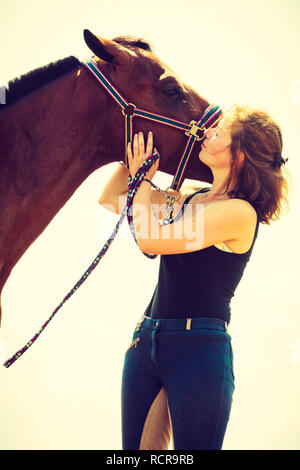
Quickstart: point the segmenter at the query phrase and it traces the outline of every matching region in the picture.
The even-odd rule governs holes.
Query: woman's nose
[[[204,134],[205,138],[209,139],[211,136],[211,129],[206,129],[204,132]]]

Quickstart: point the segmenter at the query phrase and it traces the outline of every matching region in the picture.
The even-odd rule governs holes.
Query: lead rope
[[[131,212],[130,209],[132,205],[134,197],[142,182],[145,176],[148,172],[155,161],[159,158],[159,154],[155,152],[141,165],[134,178],[128,177],[128,193],[126,205],[112,233],[92,263],[82,276],[52,313],[48,319],[31,339],[26,344],[23,348],[19,350],[9,359],[3,364],[8,369],[14,362],[28,350],[41,334],[63,305],[77,290],[85,281],[87,278],[96,267],[107,251],[116,236],[123,221],[127,214],[127,217],[130,228],[136,242]],[[146,257],[153,259],[157,257],[157,255],[143,253]]]

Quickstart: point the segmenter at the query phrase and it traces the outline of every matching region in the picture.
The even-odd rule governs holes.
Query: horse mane
[[[6,106],[14,103],[23,97],[60,77],[65,74],[80,67],[81,63],[75,56],[71,56],[51,63],[45,66],[38,68],[10,81],[9,82],[6,91],[6,105],[1,109],[5,109]]]
[[[68,57],[48,64],[48,65],[40,67],[12,80],[10,80],[6,88],[5,101],[6,106],[0,107],[5,110],[5,107],[14,103],[20,99],[69,72],[75,70],[81,66],[80,60],[73,56]],[[152,52],[152,46],[144,39],[131,36],[120,36],[113,39],[116,42],[121,45],[131,49],[141,49]]]

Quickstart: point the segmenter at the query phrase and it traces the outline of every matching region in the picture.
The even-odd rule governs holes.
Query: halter
[[[81,63],[87,69],[112,97],[119,105],[125,118],[125,141],[124,162],[127,168],[129,167],[128,163],[127,148],[128,143],[132,142],[133,130],[133,118],[138,117],[161,123],[183,131],[189,137],[179,163],[171,184],[164,192],[167,198],[167,208],[165,214],[164,223],[168,223],[171,216],[174,201],[180,198],[180,188],[184,179],[183,175],[192,152],[195,143],[204,139],[204,131],[216,124],[222,118],[222,109],[217,105],[213,104],[206,108],[206,109],[198,121],[192,120],[189,124],[167,117],[137,108],[133,103],[128,103],[120,93],[104,74],[100,69],[98,64],[91,59]],[[175,191],[179,193],[177,199],[173,196],[167,194],[169,190]],[[200,130],[202,135],[197,134]]]

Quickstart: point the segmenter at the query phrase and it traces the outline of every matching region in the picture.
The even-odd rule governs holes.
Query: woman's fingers
[[[146,159],[155,152],[159,153],[155,147],[153,151],[153,135],[151,131],[150,131],[147,138],[146,149],[145,148],[145,144],[144,137],[142,131],[134,135],[133,142],[129,142],[127,148],[128,159],[131,177],[132,176],[133,179],[139,168]],[[154,174],[155,174],[159,167],[159,157],[147,174],[152,178]]]
[[[127,153],[129,158],[132,158],[132,155],[131,142],[128,142],[127,149]]]
[[[133,154],[134,158],[138,158],[139,154],[139,147],[138,134],[136,134],[134,135],[133,148]]]
[[[146,145],[146,149],[145,150],[145,145],[144,136],[142,132],[137,133],[134,135],[133,144],[133,154],[132,152],[131,143],[128,144],[128,155],[136,160],[138,160],[142,161],[149,157],[153,152],[153,134],[151,131],[148,133],[148,137]]]
[[[153,144],[153,135],[151,131],[148,133],[148,137],[146,149],[146,155],[149,156],[152,154]]]
[[[144,137],[143,133],[141,132],[139,132],[138,136],[139,152],[139,156],[140,158],[144,157],[145,148]]]

